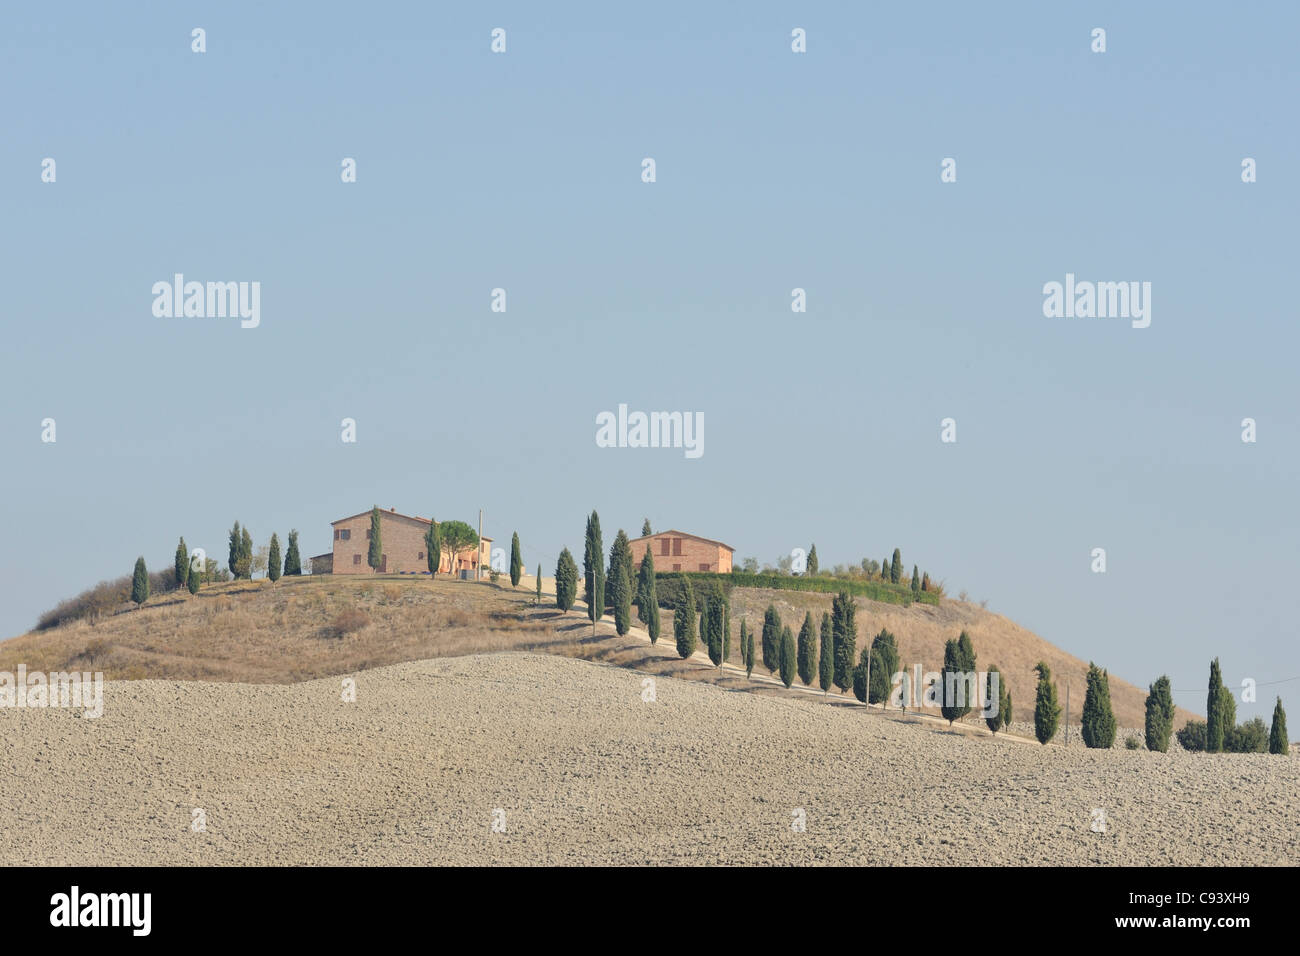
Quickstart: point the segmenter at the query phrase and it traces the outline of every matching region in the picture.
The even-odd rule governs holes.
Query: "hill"
[[[672,648],[671,611],[663,611],[664,639],[653,649],[639,630],[619,639],[608,621],[594,634],[580,606],[563,615],[552,605],[532,606],[535,578],[524,576],[518,589],[479,582],[378,575],[288,577],[273,585],[264,579],[209,585],[193,596],[177,591],[156,596],[140,610],[122,610],[93,624],[78,621],[0,642],[0,670],[14,671],[20,662],[30,670],[100,669],[109,680],[151,678],[269,683],[296,682],[407,661],[504,650],[538,651],[635,667],[656,673],[755,689],[742,675],[679,660]],[[1003,617],[959,601],[903,606],[858,598],[859,650],[884,626],[896,634],[903,663],[938,671],[945,641],[966,628],[974,643],[980,669],[997,663],[1011,687],[1017,720],[1031,719],[1034,688],[1033,663],[1045,659],[1053,669],[1064,701],[1065,681],[1072,681],[1071,714],[1077,726],[1087,665]],[[818,622],[833,596],[814,592],[737,588],[732,593],[734,632],[743,617],[757,630],[769,601],[796,633],[808,609]],[[1111,673],[1111,692],[1119,727],[1141,728],[1145,692]],[[739,642],[733,639],[731,662],[740,665]],[[783,694],[785,689],[764,686],[756,692]],[[543,579],[544,591],[553,595],[553,580]],[[1180,709],[1176,726],[1193,715]]]

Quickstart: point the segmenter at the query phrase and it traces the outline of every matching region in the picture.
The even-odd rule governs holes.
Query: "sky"
[[[677,528],[721,540],[765,564],[815,541],[823,567],[893,553],[1068,651],[1143,686],[1168,673],[1180,705],[1202,712],[1210,659],[1220,656],[1228,685],[1258,681],[1258,703],[1237,702],[1239,720],[1300,704],[1295,480],[1300,467],[1294,275],[1300,162],[1296,4],[836,4],[276,4],[7,4],[0,13],[0,213],[5,296],[0,428],[7,545],[0,554],[0,636],[18,635],[61,599],[145,561],[168,567],[180,536],[224,561],[227,529],[238,519],[260,544],[299,528],[304,556],[330,549],[330,522],[373,506],[470,522],[504,545],[518,531],[527,567],[551,573],[562,547],[581,555],[586,514],[598,510],[604,531]],[[1150,322],[1044,316],[1044,285],[1070,274],[1081,280],[1150,282]],[[597,446],[596,416],[620,406],[703,415],[704,451]],[[179,272],[189,281],[260,282],[260,320],[156,317],[152,287]],[[356,420],[356,442],[341,441],[342,419]],[[1256,160],[1257,182],[1241,181],[1245,157]],[[1093,572],[1093,548],[1106,549],[1106,573]],[[807,312],[791,311],[794,288],[805,289]],[[1242,442],[1243,418],[1256,420],[1256,442]],[[956,182],[940,181],[945,158],[956,160]],[[505,30],[506,52],[491,52],[493,29]],[[943,419],[955,420],[956,442],[941,441]]]

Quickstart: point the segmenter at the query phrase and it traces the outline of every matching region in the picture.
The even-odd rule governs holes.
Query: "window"
[[[673,571],[678,572],[676,571],[681,571],[681,563],[677,563],[673,565]]]
[[[670,547],[670,539],[664,538],[661,541],[661,556],[668,556]]]
[[[710,570],[710,565],[707,563],[699,563],[699,571],[706,572]]]
[[[681,556],[682,552],[682,539],[677,538],[673,539],[673,556]]]
[[[361,554],[353,554],[353,564],[358,566],[361,562]]]
[[[370,540],[372,536],[372,531],[371,529],[367,529],[366,534],[366,540]]]
[[[339,540],[340,534],[339,529],[334,529],[334,535],[333,533],[334,540]]]
[[[350,529],[340,529],[338,533],[340,540],[350,540]]]
[[[424,552],[422,551],[421,551],[417,553],[417,560],[423,560],[425,556]]]

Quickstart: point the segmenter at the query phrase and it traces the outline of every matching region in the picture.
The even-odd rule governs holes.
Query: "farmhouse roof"
[[[668,531],[656,532],[651,535],[641,537],[630,543],[632,544],[658,537],[666,535],[675,535],[690,538],[701,541],[724,548],[734,553],[734,548],[720,541],[703,537],[695,534],[684,532],[674,529],[669,529]]]

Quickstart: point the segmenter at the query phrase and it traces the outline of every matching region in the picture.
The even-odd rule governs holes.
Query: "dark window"
[[[710,571],[710,565],[707,563],[699,563],[699,570],[705,572]]]
[[[681,564],[678,563],[673,565],[673,569],[675,572],[680,571],[681,571]]]
[[[341,529],[339,532],[340,540],[350,540],[350,529]]]
[[[424,552],[422,551],[421,551],[417,553],[417,560],[423,560],[425,556]]]
[[[673,539],[673,556],[681,556],[682,552],[682,539],[678,538],[679,539]]]
[[[353,554],[353,564],[358,566],[361,562],[361,554]]]
[[[665,538],[661,540],[661,556],[667,556],[670,552],[670,539]]]
[[[367,529],[366,534],[366,540],[370,540],[372,535],[372,531],[371,529]]]
[[[339,529],[334,529],[334,540],[338,540],[340,536],[340,534]]]

